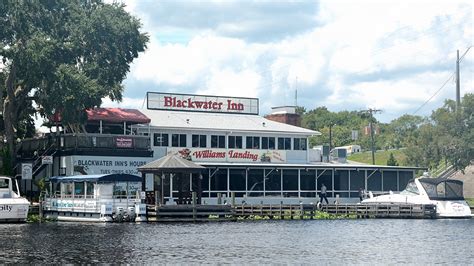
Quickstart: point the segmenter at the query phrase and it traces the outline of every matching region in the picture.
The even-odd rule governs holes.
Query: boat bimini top
[[[442,178],[420,178],[416,180],[418,180],[421,184],[426,192],[430,200],[464,200],[463,193],[463,182],[458,180],[454,180]]]

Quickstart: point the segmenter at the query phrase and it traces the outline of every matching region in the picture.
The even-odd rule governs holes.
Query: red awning
[[[117,123],[122,122],[126,122],[136,124],[144,124],[149,123],[152,121],[137,109],[108,108],[95,108],[87,110],[86,111],[88,117],[88,121],[100,121]]]

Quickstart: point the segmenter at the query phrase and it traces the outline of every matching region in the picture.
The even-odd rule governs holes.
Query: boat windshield
[[[9,181],[11,180],[7,179],[0,179],[0,189],[6,189],[4,188],[8,189],[9,187]]]
[[[405,195],[419,195],[419,191],[414,181],[410,181],[407,185],[405,189],[401,192],[400,193],[400,194]]]

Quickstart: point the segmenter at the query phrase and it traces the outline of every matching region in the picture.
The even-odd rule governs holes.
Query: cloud
[[[252,42],[268,42],[278,40],[310,30],[317,24],[316,15],[318,8],[318,3],[314,1],[293,1],[289,2],[279,1],[209,1],[205,2],[185,1],[146,1],[132,7],[134,11],[144,17],[149,26],[160,40],[169,41],[171,31],[186,36],[185,32],[211,31],[220,36],[237,38]]]
[[[262,114],[268,113],[271,106],[295,104],[295,89],[298,89],[298,104],[310,109],[325,105],[334,111],[378,107],[386,110],[377,118],[387,121],[404,113],[411,113],[433,95],[454,70],[457,48],[463,52],[473,42],[472,4],[468,1],[430,2],[420,1],[405,3],[390,1],[382,3],[364,1],[352,2],[331,1],[313,2],[214,2],[198,3],[162,1],[138,2],[132,2],[128,9],[143,20],[144,26],[151,34],[150,48],[135,61],[126,81],[125,97],[142,100],[146,91],[157,91],[259,97]],[[474,92],[473,79],[473,51],[469,51],[461,65],[462,93]],[[441,91],[418,114],[429,115],[431,109],[441,106],[445,98],[454,98],[452,82]]]

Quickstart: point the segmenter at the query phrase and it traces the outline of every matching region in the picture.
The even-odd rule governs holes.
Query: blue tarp
[[[141,182],[142,178],[138,176],[127,174],[103,174],[99,175],[86,175],[64,176],[55,176],[50,178],[50,181],[55,183],[60,182],[60,183],[71,182]]]

